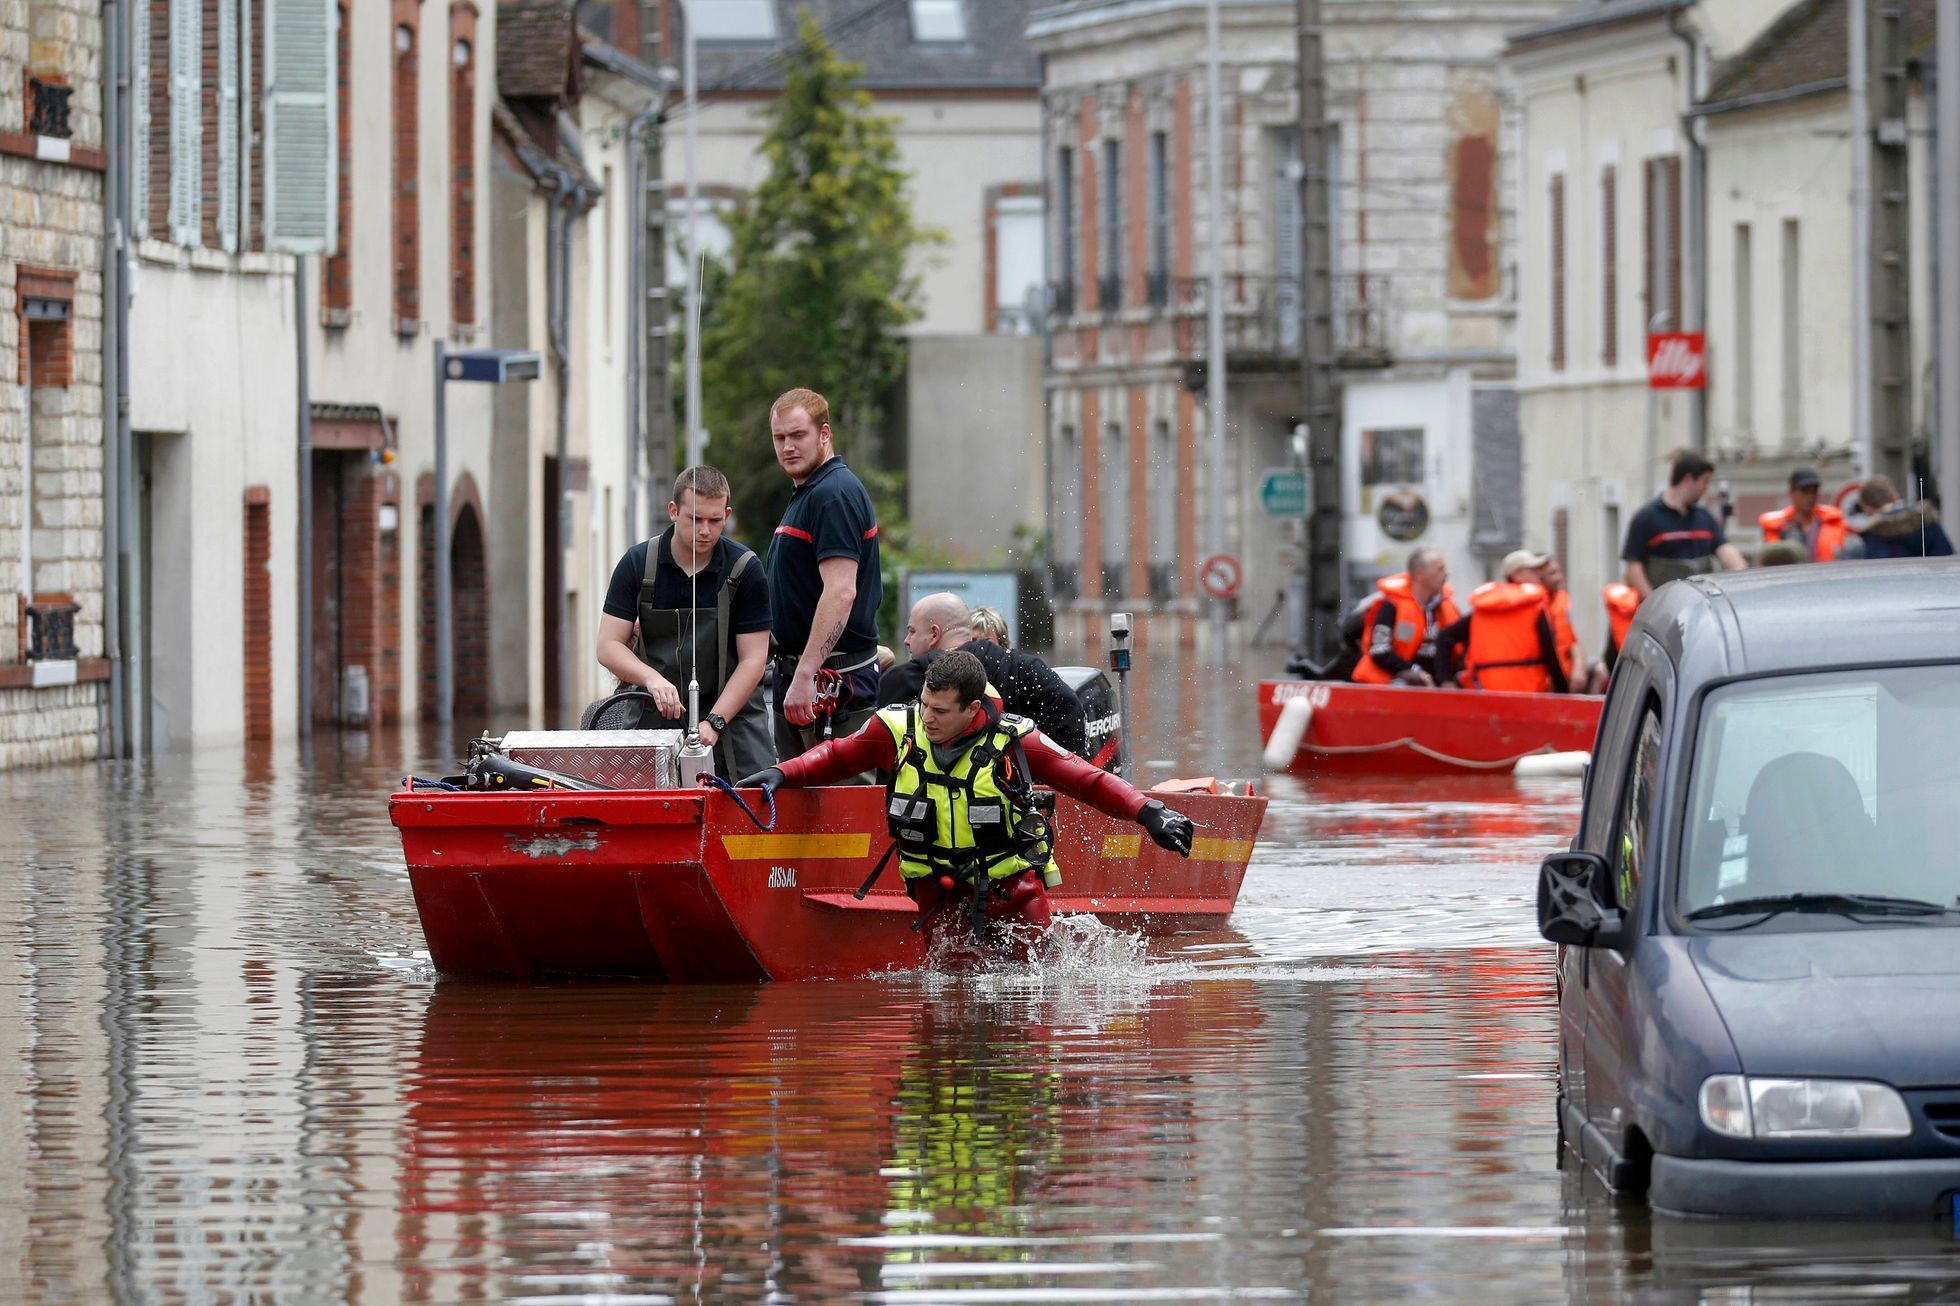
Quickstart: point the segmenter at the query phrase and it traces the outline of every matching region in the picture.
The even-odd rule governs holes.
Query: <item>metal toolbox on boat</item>
[[[569,731],[512,731],[503,736],[500,750],[514,761],[618,789],[674,789],[679,787],[679,754],[683,732],[672,729],[639,730]]]

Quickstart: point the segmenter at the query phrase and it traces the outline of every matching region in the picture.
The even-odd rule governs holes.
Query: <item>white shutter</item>
[[[137,239],[148,238],[149,178],[152,145],[149,100],[151,68],[150,13],[153,6],[167,0],[136,0],[130,25],[132,58],[131,104],[133,109],[131,148],[126,151],[134,233]]]
[[[199,0],[170,0],[170,94],[171,189],[169,209],[172,242],[193,247],[200,243],[201,155],[200,73],[202,40]]]
[[[239,247],[239,151],[240,55],[238,0],[219,0],[218,11],[219,32],[218,163],[218,219],[220,246],[227,252],[236,252]]]
[[[332,0],[265,0],[266,54],[264,177],[266,247],[296,253],[334,253],[336,194],[335,70],[335,10]]]

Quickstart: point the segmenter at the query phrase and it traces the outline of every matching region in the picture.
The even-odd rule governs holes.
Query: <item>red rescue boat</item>
[[[1262,737],[1270,740],[1283,710],[1290,700],[1303,699],[1311,710],[1305,732],[1286,769],[1301,776],[1363,772],[1427,774],[1509,770],[1520,758],[1534,754],[1591,750],[1604,700],[1601,696],[1476,691],[1287,680],[1261,682],[1259,714]]]
[[[854,786],[778,792],[774,828],[764,831],[726,794],[700,789],[556,790],[501,794],[406,790],[391,795],[389,816],[401,832],[413,892],[435,967],[445,973],[513,976],[584,975],[710,982],[839,978],[922,965],[925,945],[894,864],[865,899],[854,894],[887,847],[881,787]],[[1188,861],[1154,846],[1134,823],[1116,820],[1065,797],[1058,800],[1058,857],[1065,881],[1050,897],[1056,912],[1087,913],[1113,925],[1153,932],[1221,923],[1233,908],[1265,812],[1266,798],[1250,794],[1157,793],[1197,823],[1199,836]]]

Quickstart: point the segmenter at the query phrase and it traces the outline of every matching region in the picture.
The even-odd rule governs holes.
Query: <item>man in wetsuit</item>
[[[945,651],[962,649],[979,658],[992,684],[1002,691],[1004,712],[1031,719],[1044,736],[1078,756],[1090,757],[1085,713],[1079,698],[1042,659],[978,637],[969,624],[972,615],[963,599],[949,591],[926,595],[915,602],[904,632],[904,643],[912,658],[887,670],[880,679],[877,703],[888,707],[916,701],[923,687],[927,665]]]
[[[1043,784],[1117,818],[1136,820],[1158,845],[1188,858],[1194,831],[1188,818],[1047,740],[1027,719],[1003,714],[982,663],[969,652],[953,650],[930,662],[918,703],[882,709],[858,731],[743,779],[741,787],[820,786],[869,769],[888,773],[885,809],[907,892],[918,905],[930,936],[958,926],[967,912],[940,909],[972,904],[973,885],[983,886],[986,917],[1046,931],[1051,919],[1046,889],[1061,882],[1052,857],[1054,835],[1031,787]]]

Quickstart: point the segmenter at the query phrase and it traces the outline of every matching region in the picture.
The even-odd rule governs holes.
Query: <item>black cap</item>
[[[1821,487],[1821,479],[1819,475],[1814,469],[1806,467],[1800,467],[1795,469],[1790,473],[1788,483],[1791,489],[1817,488]]]

